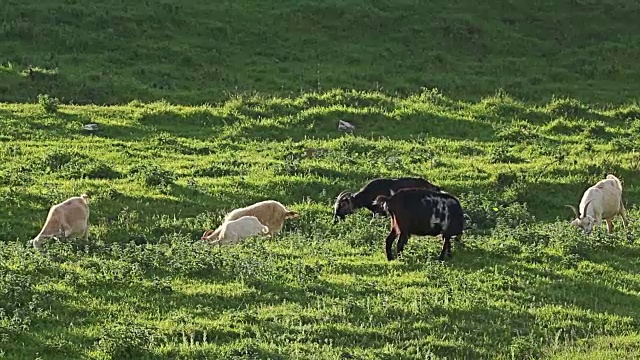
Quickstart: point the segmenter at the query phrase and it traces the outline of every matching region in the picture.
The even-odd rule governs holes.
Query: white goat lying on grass
[[[73,197],[51,207],[44,225],[39,234],[27,243],[32,245],[37,249],[41,248],[43,243],[47,238],[56,237],[62,237],[67,238],[73,236],[78,236],[87,239],[89,234],[89,227],[88,220],[89,216],[88,195],[82,194],[81,196]]]
[[[571,221],[571,225],[582,229],[586,235],[590,234],[594,227],[601,228],[603,218],[606,221],[608,233],[613,233],[613,227],[612,219],[619,214],[622,218],[623,227],[626,228],[628,224],[628,218],[622,200],[622,183],[616,176],[609,174],[605,178],[587,189],[584,193],[579,205],[580,213],[573,205],[565,205],[574,211],[576,218]]]
[[[261,234],[266,234],[269,232],[269,228],[261,223],[256,216],[243,216],[237,219],[226,221],[216,230],[207,230],[202,236],[202,240],[208,241],[213,245],[229,245],[238,243],[241,240],[248,237]]]

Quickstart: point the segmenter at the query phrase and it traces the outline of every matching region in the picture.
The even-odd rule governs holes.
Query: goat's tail
[[[89,195],[85,193],[81,194],[80,196],[87,205],[88,203]]]
[[[606,177],[606,179],[608,179],[615,180],[618,185],[619,189],[622,190],[622,183],[619,178],[612,174],[608,174]]]

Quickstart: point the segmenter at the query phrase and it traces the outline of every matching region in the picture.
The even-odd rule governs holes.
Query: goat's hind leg
[[[89,236],[89,225],[87,224],[84,229],[83,234],[82,232],[81,238],[85,241],[87,241]]]
[[[456,241],[456,246],[460,246],[458,247],[464,248],[465,245],[463,241],[462,240],[462,234],[458,234],[460,235],[456,235],[454,238]],[[451,242],[449,242],[447,250],[447,254],[449,258],[452,258]]]
[[[408,234],[403,232],[404,233],[400,233],[397,246],[397,252],[398,256],[401,256],[406,245],[408,241],[409,236]]]
[[[388,261],[390,261],[394,259],[394,257],[392,253],[392,247],[393,243],[396,238],[397,234],[395,228],[392,228],[389,234],[386,239],[385,244],[385,250]]]
[[[454,237],[455,243],[456,243],[456,247],[463,248],[467,247],[466,246],[466,245],[462,240],[462,235],[458,235]]]
[[[626,210],[624,207],[624,206],[621,202],[620,206],[620,210],[619,213],[622,219],[622,223],[624,228],[626,229],[629,225],[629,222]]]
[[[450,236],[445,236],[443,233],[442,237],[443,243],[441,252],[439,257],[439,261],[444,261],[445,253],[447,253],[451,259],[452,255],[451,254],[451,247]]]

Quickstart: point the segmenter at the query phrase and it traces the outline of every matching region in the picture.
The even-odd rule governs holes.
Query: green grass
[[[225,100],[230,94],[256,91],[281,96],[298,96],[301,92],[324,91],[335,88],[383,91],[390,94],[410,94],[424,88],[438,88],[461,99],[476,101],[500,88],[519,98],[540,102],[548,102],[552,94],[568,96],[592,103],[618,103],[637,98],[640,76],[636,61],[640,56],[640,24],[636,19],[640,4],[629,0],[513,1],[492,0],[484,1],[346,0],[338,1],[283,0],[266,2],[261,0],[225,1],[132,1],[46,0],[38,1],[4,0],[0,9],[0,101],[35,102],[39,93],[51,94],[66,103],[117,104],[132,100],[153,101],[163,98],[173,103],[190,104],[214,103]]]
[[[396,98],[376,92],[333,91],[290,97],[234,97],[217,106],[179,106],[161,102],[115,106],[59,106],[52,112],[46,104],[1,104],[0,111],[4,126],[0,146],[1,224],[0,263],[0,353],[7,358],[207,358],[404,359],[427,358],[590,358],[637,357],[640,272],[636,202],[640,197],[635,179],[640,175],[640,154],[635,149],[640,131],[640,109],[633,105],[599,109],[572,99],[557,99],[539,106],[523,103],[502,92],[477,102],[458,101],[433,90]],[[403,260],[387,262],[382,248],[389,221],[381,218],[369,226],[370,213],[363,211],[348,217],[346,223],[331,225],[331,204],[337,192],[355,188],[374,176],[422,175],[457,195],[472,218],[464,248],[455,247],[453,260],[437,263],[440,244],[435,238],[411,237]],[[276,199],[302,214],[288,223],[277,239],[250,239],[234,247],[210,248],[198,240],[203,230],[217,226],[227,210],[268,198]],[[567,224],[572,214],[563,204],[577,204],[584,189],[611,171],[625,180],[625,202],[630,210],[633,227],[624,231],[616,220],[617,233],[582,237]],[[49,242],[43,255],[25,245],[39,231],[49,205],[87,190],[91,195],[91,237],[88,242]],[[338,117],[356,125],[354,135],[337,131]],[[89,135],[81,125],[95,121],[100,129]],[[304,156],[307,148],[319,149],[311,159]]]
[[[15,359],[168,359],[631,359],[640,357],[640,247],[638,241],[640,154],[640,91],[638,2],[618,0],[524,1],[251,1],[3,1],[0,10],[0,358]],[[423,176],[459,197],[471,219],[463,247],[453,247],[453,259],[438,263],[439,240],[412,236],[400,261],[387,262],[383,248],[389,219],[371,220],[364,210],[335,225],[331,223],[331,204],[340,190],[354,190],[375,176]],[[231,247],[210,248],[198,240],[203,231],[217,226],[227,211],[264,199],[276,199],[300,213],[275,239],[253,238]],[[573,214],[564,204],[577,205],[584,189],[609,173],[622,177],[632,226],[624,231],[616,219],[616,234],[583,237],[568,225]],[[86,191],[91,195],[90,241],[50,241],[42,254],[25,245],[41,229],[50,205]],[[337,130],[338,118],[355,124],[354,134]],[[89,134],[81,126],[96,122],[100,130]]]

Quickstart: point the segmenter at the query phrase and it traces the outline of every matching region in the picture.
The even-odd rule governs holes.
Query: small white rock
[[[351,131],[355,130],[355,126],[348,122],[341,120],[339,120],[338,129],[344,131]]]

